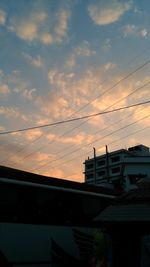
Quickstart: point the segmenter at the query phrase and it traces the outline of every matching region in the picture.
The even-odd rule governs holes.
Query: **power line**
[[[112,104],[103,111],[105,111],[114,106],[120,102],[121,102],[126,99],[130,96],[137,92],[139,90],[148,85],[150,82],[148,82],[143,85],[137,88],[130,93],[124,97],[120,99],[114,103]],[[29,154],[23,158],[23,160],[29,157],[35,153],[36,152],[37,152],[42,148],[47,147],[47,145],[52,143],[53,142],[55,141],[51,141],[49,144],[49,141],[46,145],[42,146]],[[60,138],[64,136],[68,133],[72,132],[75,129],[86,123],[89,119],[81,123],[77,126],[76,125],[73,129],[69,130],[60,136]],[[62,150],[57,153],[55,153],[55,155],[60,154],[63,150],[64,152],[64,149]],[[69,150],[72,147],[73,147],[76,145],[72,145],[71,147],[69,145]],[[110,127],[109,125],[108,127],[107,127],[104,129],[102,130],[104,130]],[[99,132],[100,131],[93,133],[95,134]],[[129,116],[131,116],[130,114]],[[121,120],[122,122],[122,119]]]
[[[81,120],[94,117],[107,114],[110,113],[111,113],[127,109],[132,108],[134,107],[143,105],[148,104],[150,103],[150,100],[142,102],[141,102],[134,104],[122,107],[112,110],[96,113],[80,117],[70,119],[66,120],[60,121],[53,123],[37,126],[30,127],[26,128],[22,128],[22,129],[8,131],[2,132],[0,132],[0,136],[1,135],[16,133],[26,131],[37,129],[41,128],[48,127],[55,125],[61,124],[68,123],[75,121]]]
[[[131,76],[139,70],[145,66],[150,63],[150,60],[147,61],[131,72],[129,73],[118,81],[112,86],[100,94],[98,95],[93,99],[86,104],[78,110],[78,112],[80,111],[91,104],[92,103],[96,101],[96,99],[100,98],[101,97],[107,93],[114,88],[123,81],[130,77]]]
[[[94,116],[106,114],[103,112],[99,113],[90,115],[77,118],[70,119],[66,120],[60,121],[53,123],[37,126],[29,127],[16,130],[6,131],[4,132],[0,132],[0,135],[15,133],[20,132],[31,130],[47,127],[48,127],[61,124],[70,122],[83,119],[89,118]],[[132,75],[145,66],[150,63],[150,59],[144,63],[124,77],[117,82],[111,87],[103,93],[102,94],[102,95],[109,91],[115,87],[121,82],[125,80]],[[93,101],[94,101],[101,96],[101,94],[97,96]],[[112,111],[108,111],[107,113],[114,112]]]
[[[118,120],[114,123],[113,123],[102,129],[93,133],[93,135],[95,135],[108,129],[112,126],[116,125],[117,123],[117,126],[119,122],[121,122],[129,117],[133,116],[131,115],[133,114],[130,114],[125,117],[125,118]],[[67,155],[65,154],[64,156],[64,154],[61,156],[59,156],[59,158],[51,160],[51,163],[55,161],[57,161],[65,157]],[[35,153],[35,151],[33,152],[32,152],[26,156],[21,159],[21,161],[23,161],[27,158],[31,156],[31,155]],[[64,149],[55,154],[55,156],[62,153],[62,152],[64,153]],[[66,148],[69,149],[69,150],[74,147],[76,146],[74,145],[72,145]],[[43,160],[42,160],[37,163],[39,163],[43,162]],[[77,150],[80,150],[81,146],[80,148],[77,148]],[[36,149],[36,152],[40,150],[38,149],[37,151]],[[68,156],[69,151],[67,154]],[[16,162],[15,166],[17,164]],[[43,166],[42,164],[41,168]],[[132,94],[131,92],[130,95]],[[66,149],[65,150],[66,152]]]
[[[128,138],[130,136],[134,135],[143,131],[149,128],[150,128],[150,126],[147,126],[143,128],[133,132],[132,133],[122,137],[107,144],[109,145],[113,144],[124,139]],[[78,157],[78,158],[82,156],[77,156],[75,157],[70,160],[66,161],[60,165],[63,165],[71,161],[72,161]],[[66,176],[61,179],[63,179],[67,178],[79,173],[79,172],[75,173],[74,173]],[[91,150],[86,153],[90,153],[94,151],[92,150]],[[105,146],[101,146],[100,148],[101,148]]]
[[[137,92],[139,90],[148,85],[150,82],[148,82],[143,85],[137,88],[130,93],[124,97],[120,99],[114,103],[104,110],[104,111],[109,110],[107,109],[117,104],[123,100],[126,99],[130,96]],[[32,152],[26,155],[21,161],[23,161],[28,158],[36,152],[40,150],[44,147],[48,147],[46,146],[50,143],[48,142],[47,144],[43,146],[43,145],[39,147],[39,148]],[[108,125],[110,126],[104,128],[102,131],[103,131],[110,127],[112,125]],[[61,153],[63,151],[59,151],[56,155]],[[69,149],[75,146],[73,145],[70,147],[69,145]],[[57,159],[53,160],[52,161],[52,162],[55,161],[59,160]],[[93,133],[95,134],[100,133],[98,132],[100,131]],[[82,122],[80,125],[84,124],[85,122]],[[7,160],[3,160],[2,163],[3,163]],[[67,131],[70,132],[72,132],[72,130]],[[19,163],[15,163],[16,166]],[[78,126],[74,127],[77,128],[78,128]],[[132,116],[130,115],[126,117]],[[86,120],[87,123],[88,120],[90,119]],[[61,137],[65,135],[65,134],[61,136]],[[120,121],[115,122],[117,123]],[[123,119],[119,120],[122,121],[122,120]],[[50,142],[51,143],[54,141]],[[10,158],[12,157],[11,155]],[[61,158],[63,157],[62,155]],[[8,157],[7,159],[9,159]],[[41,161],[42,163],[42,160]]]
[[[117,121],[110,124],[104,128],[93,133],[93,135],[95,135],[99,133],[103,132],[108,129],[112,126],[116,125],[117,124],[118,126],[118,123],[123,121],[123,120],[128,118],[132,116],[132,114],[127,115],[125,118],[122,119],[122,117],[119,121],[118,119]],[[66,149],[65,147],[65,151],[68,149],[75,147],[76,145],[73,144],[73,145],[70,146],[70,144]],[[62,153],[63,151],[64,153],[64,149],[60,150],[57,154],[56,152],[55,156]],[[39,163],[43,161],[42,159],[40,162],[37,163]]]
[[[102,96],[115,87],[120,83],[136,72],[140,69],[142,68],[150,62],[150,60],[147,61],[143,64],[141,65],[133,71],[129,73],[129,74],[125,76],[116,83],[111,87],[106,90],[101,94],[96,97],[96,98],[91,101],[90,101],[85,105],[77,111],[73,113],[72,114],[72,115],[75,114],[92,103],[93,102],[98,98]],[[77,126],[61,135],[60,137],[62,137],[71,132],[75,129],[79,128],[79,127],[87,122],[90,118],[88,120],[81,123]],[[47,146],[47,144],[45,145],[43,147],[43,145],[39,148],[37,149],[39,150],[34,151],[26,156],[25,158],[27,158],[29,157],[36,152],[43,148]],[[43,134],[35,140],[31,141],[27,146],[33,143],[41,138],[44,134]],[[20,152],[26,148],[26,146],[23,147],[16,152]],[[1,134],[6,134],[11,133],[13,132],[3,132],[5,133],[0,133]],[[111,106],[110,106],[104,110],[104,111],[113,106],[112,104]],[[49,144],[51,144],[56,141],[52,140]],[[44,126],[40,126],[40,128],[43,127],[47,127],[46,125]],[[56,125],[58,124],[54,124],[55,125],[54,127],[58,126]],[[27,129],[23,129],[24,131]],[[136,58],[139,56],[134,57]],[[149,48],[150,47],[146,48],[149,49]],[[35,126],[34,129],[36,129]],[[4,161],[5,163],[5,160]]]
[[[119,128],[120,129],[115,130],[112,132],[108,134],[93,141],[80,147],[80,148],[78,148],[72,151],[67,153],[59,158],[51,161],[47,163],[46,163],[38,168],[35,169],[40,169],[44,167],[45,167],[53,162],[57,161],[64,158],[64,157],[69,156],[74,153],[80,150],[81,150],[81,148],[85,147],[97,142],[100,140],[102,140],[107,137],[112,135],[113,134],[125,129],[137,123],[142,120],[147,118],[150,117],[150,115],[146,115],[148,116],[145,116],[139,119],[138,120],[127,125]],[[60,165],[61,164],[59,164],[54,167],[50,167],[53,168],[54,168]]]
[[[104,92],[88,103],[88,105],[95,101],[95,100],[109,91],[119,84],[121,82],[126,79],[130,76],[136,72],[140,69],[142,68],[150,62],[150,60],[147,61],[143,64],[141,65],[133,71],[131,72],[127,75],[121,79],[111,87],[109,88]],[[90,117],[87,119],[88,120],[81,123],[77,126],[70,130],[64,133],[64,134],[59,137],[62,137],[66,135],[66,134],[71,132],[75,129],[80,127],[82,125],[86,123],[90,118]],[[43,146],[42,146],[35,151],[31,153],[24,157],[26,158],[30,157],[32,155],[37,151],[38,151],[42,148],[46,146],[47,146],[47,144]],[[50,125],[41,125],[43,126],[36,127],[37,128],[46,127]],[[22,151],[22,150],[27,147],[25,145],[23,148],[19,149],[18,153],[19,152]],[[0,133],[1,134],[5,134],[12,133],[12,131],[8,132],[6,132]],[[110,106],[104,110],[104,111],[113,106],[114,104]],[[36,139],[37,140],[41,138],[44,134],[41,135],[41,136]],[[53,139],[50,143],[50,144],[54,142],[54,141]],[[79,109],[78,111],[73,113],[74,114],[80,111]],[[29,129],[23,129],[25,131],[26,130],[31,130]],[[121,101],[117,101],[115,104],[119,102]],[[83,108],[87,106],[86,104]],[[31,143],[35,142],[33,141],[31,142],[29,143]],[[22,128],[21,130],[18,131],[22,131]],[[57,124],[54,125],[57,126]],[[3,160],[4,162],[6,161],[4,160]],[[135,89],[138,90],[140,89]],[[81,119],[83,118],[78,118]],[[63,123],[62,121],[61,123]],[[35,130],[35,126],[34,128]],[[76,118],[75,119],[76,121]]]

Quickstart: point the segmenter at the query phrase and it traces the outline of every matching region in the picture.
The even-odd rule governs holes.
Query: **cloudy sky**
[[[84,160],[93,156],[93,147],[95,147],[97,155],[104,153],[106,144],[109,151],[130,147],[142,143],[150,147],[149,137],[150,133],[150,108],[148,104],[139,106],[105,115],[98,116],[87,120],[79,121],[22,132],[18,132],[10,134],[1,134],[8,131],[42,125],[117,108],[145,101],[150,100],[150,61],[150,2],[146,0],[86,0],[40,0],[0,0],[0,134],[0,147],[1,155],[0,164],[46,175],[77,181],[84,181]]]

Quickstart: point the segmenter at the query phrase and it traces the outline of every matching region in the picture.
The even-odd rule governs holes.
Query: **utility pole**
[[[95,147],[93,147],[94,153],[94,183],[96,186],[96,151]]]

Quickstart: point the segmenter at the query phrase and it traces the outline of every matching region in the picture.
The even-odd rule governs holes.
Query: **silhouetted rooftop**
[[[91,192],[103,194],[111,196],[118,196],[122,193],[120,191],[108,188],[98,186],[90,185],[83,183],[66,180],[54,177],[45,176],[20,170],[8,167],[2,166],[0,166],[0,177],[2,178],[17,179],[15,180],[30,182],[35,183],[48,185],[55,186],[62,188],[63,187],[64,188],[80,190],[88,192]]]

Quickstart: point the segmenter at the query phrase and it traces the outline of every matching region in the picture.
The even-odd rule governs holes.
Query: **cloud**
[[[0,125],[0,131],[5,131],[5,127]]]
[[[5,84],[1,84],[0,87],[0,95],[6,96],[7,95],[11,92],[9,87],[7,87],[9,86]]]
[[[106,71],[114,69],[116,66],[117,65],[111,62],[109,62],[105,64],[104,67]]]
[[[70,11],[68,10],[61,9],[56,15],[56,25],[54,29],[54,35],[55,37],[53,38],[57,40],[55,41],[61,42],[64,37],[66,37],[67,32],[68,28],[68,22],[70,18]]]
[[[91,142],[93,140],[93,136],[86,134],[84,132],[80,132],[82,133],[66,137],[64,135],[62,139],[59,135],[52,134],[48,134],[47,136],[47,139],[50,141],[54,141],[58,143],[64,144],[79,145]]]
[[[81,43],[81,44],[76,47],[74,47],[72,52],[68,57],[65,63],[65,66],[71,68],[73,68],[76,64],[78,59],[81,59],[81,57],[88,57],[96,55],[96,51],[91,48],[89,42],[85,40]]]
[[[6,13],[2,10],[0,10],[0,25],[4,25],[6,21]]]
[[[22,92],[23,97],[29,100],[32,100],[33,98],[33,93],[36,92],[36,89],[34,88],[30,90],[26,89]]]
[[[131,1],[129,2],[114,0],[106,0],[108,1],[103,0],[98,3],[89,5],[88,10],[90,16],[94,23],[98,25],[107,25],[115,22],[119,20],[122,15],[127,11],[131,9],[132,5]]]
[[[38,126],[42,125],[47,124],[50,122],[49,118],[45,118],[45,116],[42,117],[42,116],[36,114],[35,121],[36,119],[36,125]]]
[[[42,135],[42,131],[39,129],[34,129],[36,130],[31,130],[24,133],[24,136],[27,140],[32,141],[36,139],[37,138]]]
[[[95,51],[91,49],[88,41],[84,40],[81,45],[76,48],[75,49],[75,54],[78,56],[84,56],[88,57],[96,54],[96,51]]]
[[[42,43],[46,45],[49,45],[53,43],[54,42],[55,42],[53,37],[51,33],[45,33],[41,34],[41,37],[40,38]]]
[[[112,104],[116,102],[116,94],[118,99],[120,99],[124,97],[135,88],[140,87],[137,85],[137,76],[133,79],[127,80],[121,83],[117,86],[111,90],[112,84],[116,84],[124,76],[117,74],[118,70],[116,65],[112,62],[107,62],[106,64],[88,69],[85,72],[74,75],[74,73],[60,70],[58,68],[50,69],[48,73],[48,77],[50,85],[50,91],[45,95],[38,96],[36,99],[36,104],[46,118],[50,115],[51,122],[69,118],[70,117],[77,116],[75,112],[80,110],[80,117],[88,114],[102,111]],[[90,120],[94,127],[96,127],[96,123],[101,124],[104,122],[97,119],[92,119],[94,120]],[[117,105],[127,104],[125,99]],[[112,72],[116,67],[116,73],[112,77]],[[144,89],[138,95],[140,96],[144,94],[145,98]],[[138,79],[142,81],[143,85],[142,77],[142,72]],[[93,101],[96,97],[97,97],[97,101]],[[134,95],[130,97],[131,101]],[[105,93],[106,90],[109,93]],[[85,109],[81,108],[85,106]]]
[[[43,161],[45,161],[49,159],[49,155],[47,153],[39,152],[37,153],[36,154],[34,158],[36,161],[41,163],[41,161],[43,165]]]
[[[99,93],[101,89],[100,86],[101,82],[104,81],[105,76],[114,69],[113,68],[117,66],[111,62],[107,62],[107,63],[100,67],[93,67],[93,69],[87,69],[84,73],[80,73],[75,75],[74,72],[65,72],[58,68],[50,69],[48,73],[48,78],[50,86],[50,89],[46,95],[39,95],[36,99],[35,104],[40,108],[41,112],[47,116],[51,113],[51,120],[62,119],[67,118],[72,115],[75,111],[79,109],[93,99],[95,95]],[[81,114],[85,115],[87,110],[80,111],[80,116]],[[93,113],[93,106],[91,110]],[[107,79],[108,81],[108,75]]]
[[[8,118],[21,118],[26,121],[27,119],[25,115],[21,114],[21,112],[17,109],[19,108],[13,107],[8,107],[10,106],[4,107],[5,106],[0,106],[0,115],[3,115]]]
[[[19,120],[21,120],[22,123],[22,121],[24,122],[28,122],[29,120],[28,116],[27,116],[23,113],[16,107],[6,106],[8,107],[4,106],[0,106],[0,115],[1,115],[6,118],[9,119],[14,119],[14,126],[16,121],[16,124],[17,122],[16,127],[17,129],[18,127]]]
[[[146,28],[142,28],[132,24],[127,24],[127,25],[123,27],[123,34],[124,38],[125,38],[129,36],[138,36],[142,37],[147,38],[147,37],[149,33],[147,29]]]
[[[75,54],[71,54],[68,58],[65,63],[66,67],[73,68],[76,64],[76,55]]]
[[[29,42],[35,41],[37,40],[42,42],[41,34],[40,31],[40,27],[42,27],[46,20],[47,16],[47,14],[46,13],[41,11],[42,12],[29,14],[27,17],[17,18],[13,18],[11,22],[11,24],[9,28],[12,32],[15,32],[18,37]]]
[[[70,13],[69,10],[61,9],[55,14],[51,14],[51,18],[46,12],[42,11],[38,11],[40,12],[31,11],[25,18],[24,16],[20,17],[16,17],[12,19],[9,28],[10,31],[15,32],[18,37],[25,41],[30,42],[28,43],[35,42],[39,42],[45,45],[50,45],[56,43],[60,43],[67,37],[68,23],[70,17]]]
[[[19,94],[24,98],[28,100],[33,100],[36,96],[35,92],[38,90],[35,88],[30,88],[30,80],[26,79],[23,79],[22,73],[18,70],[14,70],[16,71],[12,71],[8,77],[5,78],[10,82],[12,88],[12,92],[16,94]],[[40,57],[34,58],[33,59],[30,55],[23,53],[23,55],[26,59],[26,60],[30,62],[30,64],[33,64],[39,67],[41,67],[40,66],[42,59]]]
[[[56,68],[49,70],[49,78],[50,86],[52,86],[52,90],[57,95],[55,98],[50,90],[47,95],[40,97],[40,101],[38,104],[38,108],[44,111],[45,117],[53,121],[60,120],[61,118],[65,119],[70,115],[74,108],[77,110],[85,104],[92,100],[96,96],[111,87],[122,78],[123,73],[119,75],[118,72],[108,79],[109,73],[111,74],[112,69],[117,66],[111,62],[108,62],[102,66],[101,66],[90,69],[79,75],[76,74],[75,79],[72,77],[71,72],[65,72]],[[93,118],[85,124],[77,129],[76,133],[73,132],[68,135],[61,136],[65,131],[69,129],[70,125],[64,125],[62,129],[61,127],[53,130],[57,132],[52,132],[46,135],[46,138],[51,145],[53,141],[57,142],[50,149],[55,151],[55,153],[62,151],[62,157],[68,150],[68,159],[72,158],[74,155],[80,158],[80,162],[82,163],[81,157],[83,152],[85,158],[87,150],[90,150],[93,145],[99,149],[106,144],[118,139],[123,135],[130,133],[130,129],[124,130],[122,132],[118,132],[114,134],[109,134],[112,132],[135,121],[135,115],[136,109],[132,109],[103,116]],[[91,102],[87,109],[84,109],[74,116],[80,116],[95,113],[104,110],[119,100],[120,102],[110,108],[112,109],[137,102],[137,97],[144,97],[148,96],[148,90],[145,89],[145,95],[143,89],[137,93],[125,99],[125,97],[140,85],[137,81],[137,77],[136,75],[122,82],[117,86],[101,97],[98,98],[96,102]],[[51,165],[54,166],[59,165],[58,169],[60,169],[65,175],[59,176],[60,177],[66,177],[66,172],[63,166],[61,166],[61,160]],[[83,150],[81,145],[88,144],[96,139],[100,139],[97,142],[85,147]],[[76,148],[80,147],[79,151],[69,157],[69,153],[76,149]],[[100,83],[107,77],[106,84],[100,87]],[[138,74],[138,81],[145,83]],[[72,124],[72,128],[79,124]],[[131,131],[134,131],[134,126],[131,127]],[[75,162],[73,162],[73,167],[75,170]],[[137,128],[139,128],[141,124],[137,124]],[[99,85],[99,87],[95,87],[92,85]],[[143,122],[143,126],[148,120]],[[60,158],[57,154],[56,159]],[[130,117],[126,118],[128,115],[132,115]],[[59,177],[57,176],[54,171],[54,176]],[[75,145],[75,149],[71,147]],[[65,156],[62,161],[65,161]],[[105,140],[103,137],[106,135]],[[47,172],[47,166],[45,170]],[[51,162],[50,158],[49,165]]]
[[[70,113],[71,116],[72,111],[69,111],[68,106],[69,106],[69,102],[63,97],[59,97],[56,95],[52,93],[49,93],[49,94],[45,96],[41,96],[37,97],[36,102],[36,103],[40,108],[41,106],[41,111],[46,115],[50,115],[51,113],[51,119],[54,118],[54,119],[66,117],[66,111],[67,113],[67,117]]]
[[[148,30],[144,28],[145,29],[141,29],[140,31],[140,35],[143,37],[147,37],[148,35]]]
[[[25,53],[23,53],[23,55],[28,62],[33,66],[37,68],[41,68],[43,65],[43,60],[39,54],[36,58],[34,58],[30,55]]]

